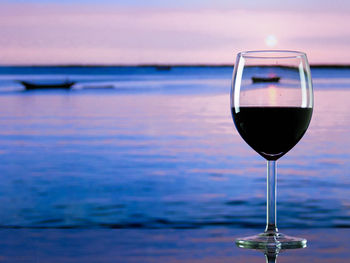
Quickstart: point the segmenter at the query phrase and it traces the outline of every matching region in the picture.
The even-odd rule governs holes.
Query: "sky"
[[[300,50],[306,52],[311,64],[350,64],[350,1],[344,0],[318,0],[287,0],[283,1],[269,0],[171,0],[113,0],[59,0],[18,0],[6,1],[0,0],[0,65],[80,64],[123,64],[127,65],[150,64],[233,64],[237,52],[245,50],[278,49]]]

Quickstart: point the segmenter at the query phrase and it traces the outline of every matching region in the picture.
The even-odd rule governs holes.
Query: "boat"
[[[66,81],[62,83],[36,83],[25,81],[19,81],[26,89],[27,90],[31,90],[50,89],[69,89],[77,82],[70,81]]]
[[[279,82],[280,78],[281,77],[255,77],[253,76],[252,78],[252,82],[255,83],[260,83],[271,82],[275,83]]]

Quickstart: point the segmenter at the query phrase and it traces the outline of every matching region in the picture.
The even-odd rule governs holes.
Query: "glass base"
[[[237,246],[242,248],[259,249],[271,249],[275,248],[282,249],[291,249],[302,248],[306,247],[307,240],[303,238],[294,237],[285,235],[280,233],[262,233],[257,235],[241,238],[237,238],[235,241]]]

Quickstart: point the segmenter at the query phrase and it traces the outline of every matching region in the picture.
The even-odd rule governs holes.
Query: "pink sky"
[[[241,9],[205,9],[120,7],[113,5],[106,6],[67,4],[20,4],[2,3],[0,10],[0,64],[137,64],[152,63],[219,64],[223,63],[232,64],[236,53],[243,50],[266,49],[285,49],[300,50],[306,52],[311,63],[350,63],[350,22],[349,12],[323,11],[312,12],[255,10]],[[278,42],[272,41],[269,47],[265,41],[268,36]]]

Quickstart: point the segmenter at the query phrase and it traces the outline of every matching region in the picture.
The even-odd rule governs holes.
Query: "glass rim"
[[[243,57],[245,58],[266,59],[290,59],[295,58],[306,57],[306,53],[300,51],[288,50],[252,50],[250,51],[245,51],[239,52],[237,56]]]

